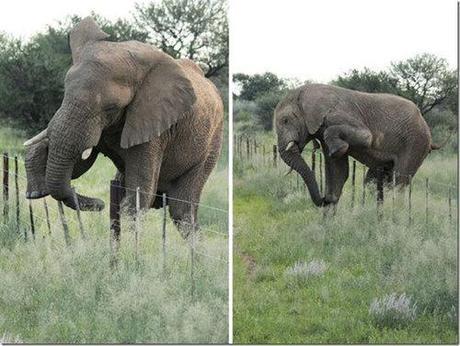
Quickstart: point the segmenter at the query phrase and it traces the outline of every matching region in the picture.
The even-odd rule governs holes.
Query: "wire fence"
[[[109,218],[102,212],[91,212],[91,217],[83,218],[78,201],[76,189],[72,188],[76,210],[68,208],[60,201],[56,201],[48,197],[37,200],[25,199],[25,193],[27,186],[27,178],[25,174],[25,161],[16,155],[11,156],[8,152],[3,154],[2,187],[3,217],[0,226],[5,228],[7,232],[13,232],[28,242],[31,238],[34,242],[41,238],[52,237],[61,229],[65,245],[71,247],[75,235],[86,241],[91,235],[91,230],[96,222],[103,223],[110,234],[111,256],[110,263],[113,268],[118,265],[122,228],[134,234],[134,255],[137,263],[139,259],[140,244],[144,239],[141,235],[144,229],[154,229],[155,233],[161,236],[161,249],[163,265],[163,271],[166,272],[168,260],[171,256],[178,256],[172,249],[172,240],[182,243],[188,247],[189,256],[191,291],[194,295],[197,270],[197,264],[201,257],[227,265],[227,255],[228,237],[226,225],[228,220],[228,211],[222,208],[169,196],[149,193],[138,188],[130,189],[123,187],[120,181],[112,180],[109,187]],[[190,212],[185,220],[173,220],[177,227],[172,227],[167,214],[169,201],[184,203],[189,208]],[[150,198],[160,197],[162,202],[161,214],[155,213],[155,218],[147,220],[147,214],[140,206],[141,197],[146,195]],[[212,222],[217,226],[198,228],[195,218],[195,209],[205,209],[206,213],[218,218],[220,222]],[[122,204],[124,194],[129,191],[134,193],[136,202],[134,213],[128,213]],[[185,229],[188,236],[183,239],[167,231],[170,228]],[[219,243],[218,250],[206,248],[203,241],[204,237],[212,240],[213,244]]]
[[[413,192],[422,190],[424,194],[424,213],[425,223],[428,224],[431,210],[430,203],[435,196],[443,201],[444,205],[442,209],[452,225],[456,224],[458,189],[456,184],[451,184],[428,177],[413,176],[392,170],[390,173],[381,169],[376,169],[375,186],[375,191],[367,182],[368,167],[352,158],[348,181],[350,194],[348,201],[352,209],[359,204],[366,205],[371,201],[371,194],[376,193],[372,198],[376,204],[376,208],[379,219],[383,217],[384,204],[387,200],[391,207],[391,215],[393,219],[397,208],[397,198],[403,197],[407,206],[407,221],[410,226],[413,222],[414,215],[413,200]],[[235,160],[243,163],[252,165],[255,169],[274,170],[280,175],[284,175],[283,179],[286,183],[286,188],[292,191],[299,191],[306,192],[307,188],[298,174],[289,174],[291,170],[279,157],[277,144],[269,145],[247,135],[234,136],[235,154]],[[325,160],[320,150],[305,148],[302,153],[305,160],[309,163],[317,182],[321,195],[325,195],[326,183]],[[396,186],[398,177],[406,178],[407,186],[404,190]],[[363,183],[358,186],[359,179]],[[357,194],[359,189],[361,193]],[[360,176],[361,169],[362,179]]]

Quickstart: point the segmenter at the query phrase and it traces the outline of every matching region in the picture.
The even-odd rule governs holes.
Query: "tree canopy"
[[[151,43],[176,58],[190,58],[203,66],[207,76],[212,78],[225,99],[228,81],[228,33],[225,0],[163,0],[135,6],[133,20],[122,18],[112,21],[92,12],[92,16],[104,31],[108,33],[110,41],[120,41],[135,40]],[[71,64],[71,53],[68,41],[68,33],[82,18],[74,14],[64,18],[56,25],[47,27],[46,31],[38,33],[26,42],[0,34],[0,118],[24,129],[31,133],[44,128],[61,104],[64,91],[64,77]]]

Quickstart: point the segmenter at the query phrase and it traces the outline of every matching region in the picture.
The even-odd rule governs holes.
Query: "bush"
[[[276,107],[279,102],[285,95],[286,91],[272,92],[266,93],[262,95],[255,100],[257,107],[256,120],[261,127],[266,131],[269,131],[273,129],[273,121],[274,111]]]
[[[411,302],[411,298],[406,296],[404,293],[399,296],[393,293],[380,298],[375,298],[371,304],[369,311],[369,313],[377,325],[383,327],[397,327],[405,325],[411,321],[415,320],[417,308],[416,304]]]

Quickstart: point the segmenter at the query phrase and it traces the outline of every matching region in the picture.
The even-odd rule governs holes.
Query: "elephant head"
[[[48,128],[37,137],[28,141],[25,145],[33,145],[45,139],[48,143],[45,176],[46,193],[75,210],[76,206],[70,184],[75,165],[79,162],[94,158],[96,154],[94,149],[100,141],[103,131],[109,127],[118,129],[121,134],[120,148],[125,149],[147,142],[162,133],[187,114],[196,99],[191,83],[176,60],[146,44],[134,41],[124,42],[107,42],[108,35],[101,30],[91,18],[85,18],[70,33],[69,40],[73,63],[65,78],[65,90],[62,104],[49,123]],[[80,197],[80,204],[91,204],[96,200]]]
[[[320,194],[318,186],[313,172],[302,157],[301,152],[308,143],[313,140],[316,146],[317,144],[316,139],[323,123],[323,118],[321,110],[312,109],[314,106],[307,103],[305,99],[305,93],[309,91],[305,87],[297,89],[290,93],[282,100],[278,104],[275,110],[274,123],[278,140],[278,149],[281,157],[286,164],[301,175],[307,187],[315,205],[322,206],[325,204],[324,199]]]

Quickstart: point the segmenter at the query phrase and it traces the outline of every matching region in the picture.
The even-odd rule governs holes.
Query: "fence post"
[[[428,210],[429,204],[428,198],[429,200],[429,180],[427,177],[425,180],[425,190],[426,188],[425,195],[425,214],[426,212],[425,218],[425,222],[427,230],[428,230],[428,218],[429,208]]]
[[[120,239],[121,224],[120,219],[120,205],[122,194],[122,189],[121,182],[117,180],[111,180],[110,191],[110,224],[111,242],[112,258],[110,263],[112,267],[116,265]]]
[[[138,263],[138,247],[139,241],[140,221],[140,189],[138,186],[136,189],[136,206],[135,225],[135,235],[134,233],[135,239],[135,255],[136,263]]]
[[[313,173],[315,174],[316,164],[316,152],[314,149],[312,152],[311,162],[312,162],[311,164]]]
[[[247,156],[248,161],[250,158],[250,142],[249,137],[246,137],[246,142]]]
[[[167,204],[167,198],[166,193],[163,193],[162,197],[163,211],[162,240],[163,261],[163,272],[165,272],[166,268],[166,230],[167,212],[166,208]]]
[[[31,228],[32,239],[35,240],[35,227],[33,213],[32,204],[32,200],[29,199],[28,201],[29,207],[29,212]]]
[[[363,208],[365,204],[366,192],[366,186],[365,182],[366,172],[366,167],[367,166],[363,165],[362,183],[362,206]]]
[[[378,168],[377,173],[377,214],[379,219],[381,219],[383,214],[383,210],[382,210],[384,199],[384,192],[383,185],[384,173],[382,168]]]
[[[277,146],[275,143],[273,146],[273,164],[275,168],[277,165]]]
[[[190,202],[191,214],[190,218],[191,222],[191,242],[190,249],[191,269],[191,295],[193,299],[195,292],[195,283],[194,272],[195,252],[195,228],[194,211],[194,207],[193,202]]]
[[[15,187],[16,207],[16,226],[17,232],[19,235],[20,231],[20,208],[19,193],[18,174],[18,160],[17,156],[14,157],[15,171]]]
[[[409,226],[413,225],[412,224],[412,177],[413,176],[409,175],[409,186],[408,203],[408,210]]]
[[[76,192],[74,188],[72,188],[72,192],[74,200],[74,202],[76,206],[77,220],[78,220],[79,228],[82,239],[86,239],[85,231],[84,228],[83,223],[81,219],[81,215],[79,203],[78,198]]]
[[[452,202],[451,193],[451,189],[449,186],[448,191],[448,199],[449,215],[449,223],[452,224]]]
[[[45,215],[47,224],[48,230],[49,235],[51,235],[51,227],[49,215],[48,206],[46,200],[46,198],[43,198],[43,202],[45,211]]]
[[[356,160],[353,160],[352,171],[352,200],[351,207],[354,208],[355,202],[355,192],[356,174]]]
[[[392,212],[392,217],[393,223],[395,220],[395,208],[396,190],[396,171],[393,170],[392,175]]]
[[[9,158],[8,153],[5,152],[3,155],[3,192],[4,210],[3,208],[4,221],[8,222],[9,216],[9,207],[8,203],[9,195]]]
[[[58,210],[61,221],[63,227],[64,235],[65,242],[68,247],[70,244],[70,239],[69,230],[66,218],[65,217],[63,205],[62,201],[58,201]]]
[[[254,154],[257,155],[257,142],[255,138],[254,138],[253,142],[254,146]]]
[[[322,155],[323,154],[319,153],[319,171],[320,189],[320,193],[323,194],[323,174],[322,159]]]

